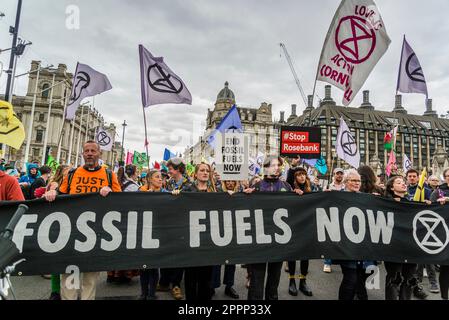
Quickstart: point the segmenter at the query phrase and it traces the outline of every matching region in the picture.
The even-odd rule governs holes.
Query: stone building
[[[256,158],[258,154],[270,155],[278,153],[279,143],[278,131],[275,126],[276,125],[273,121],[272,109],[272,105],[264,102],[257,108],[245,108],[237,106],[240,116],[244,132],[248,135],[250,148],[249,152],[250,158]],[[229,84],[227,81],[224,88],[219,93],[213,110],[208,110],[206,125],[206,130],[195,145],[186,149],[184,153],[184,157],[187,162],[200,163],[203,158],[207,160],[213,156],[214,152],[206,142],[209,136],[222,120],[236,102],[236,98],[234,92],[229,88]]]
[[[65,100],[70,95],[73,75],[67,71],[67,65],[59,64],[57,68],[47,68],[41,69],[38,80],[37,71],[40,65],[40,61],[32,61],[29,76],[27,92],[25,96],[13,96],[12,104],[17,115],[24,125],[26,137],[20,151],[9,147],[6,158],[9,162],[13,162],[18,167],[22,167],[25,160],[25,152],[28,136],[28,129],[31,123],[31,112],[37,80],[37,92],[34,117],[28,162],[36,161],[43,164],[45,137],[48,130],[47,149],[56,160],[58,156],[59,140],[61,144],[59,157],[61,164],[81,164],[81,151],[83,142],[95,139],[95,132],[98,126],[103,126],[112,136],[116,138],[116,128],[114,124],[105,125],[104,117],[89,104],[85,104],[78,109],[75,120],[71,122],[64,119],[64,112]],[[113,166],[120,156],[121,146],[116,143],[111,152],[104,152],[102,157],[105,163]],[[53,77],[55,85],[51,96]],[[50,102],[51,101],[51,112],[49,115]],[[0,99],[5,97],[0,95]]]
[[[383,172],[388,161],[387,153],[384,149],[384,138],[386,133],[398,125],[398,133],[396,151],[398,168],[402,168],[403,155],[406,154],[416,169],[421,170],[425,167],[430,171],[440,175],[444,167],[449,165],[448,153],[449,149],[449,119],[440,118],[432,108],[432,100],[428,100],[426,110],[423,115],[410,115],[403,105],[401,95],[396,95],[395,106],[389,111],[379,111],[370,102],[369,91],[363,91],[363,102],[358,108],[337,106],[331,95],[331,86],[325,86],[325,97],[320,103],[318,108],[313,108],[309,95],[309,105],[301,116],[291,118],[287,121],[290,126],[305,126],[309,125],[322,128],[322,155],[326,160],[329,168],[339,166],[348,166],[336,157],[335,148],[340,119],[342,115],[356,140],[361,156],[361,162],[372,166],[378,173]]]

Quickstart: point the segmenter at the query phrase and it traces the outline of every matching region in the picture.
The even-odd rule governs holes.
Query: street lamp
[[[123,164],[124,162],[124,147],[125,131],[127,126],[126,121],[126,119],[122,125],[123,127],[122,144],[121,161]]]

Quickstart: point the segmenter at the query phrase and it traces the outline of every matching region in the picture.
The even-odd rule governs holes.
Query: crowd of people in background
[[[83,147],[84,165],[76,169],[62,164],[54,173],[48,166],[41,166],[37,163],[28,164],[26,173],[21,174],[14,168],[0,165],[0,201],[20,201],[44,198],[48,201],[54,201],[59,194],[99,193],[105,198],[110,192],[158,192],[171,193],[174,197],[185,192],[197,192],[210,193],[225,192],[231,196],[236,193],[273,192],[294,193],[300,197],[319,192],[343,192],[366,193],[400,202],[412,202],[421,176],[417,170],[411,169],[404,176],[398,175],[385,180],[385,175],[377,176],[369,166],[361,166],[358,170],[334,168],[329,185],[318,185],[316,177],[311,177],[299,158],[287,160],[276,156],[266,157],[263,166],[263,174],[246,181],[221,181],[219,174],[207,163],[196,164],[194,172],[187,172],[185,162],[180,158],[174,158],[165,163],[163,169],[140,170],[134,164],[119,168],[117,173],[98,163],[102,154],[97,143],[88,140]],[[225,295],[233,300],[242,297],[234,288],[236,265],[225,265],[223,282],[221,277],[222,266],[210,266],[201,267],[135,270],[110,270],[106,281],[113,283],[125,283],[140,275],[141,292],[139,297],[143,300],[156,300],[158,292],[170,292],[175,300],[204,301],[211,300],[217,289],[224,283]],[[430,284],[430,293],[441,293],[442,299],[448,300],[449,284],[449,266],[422,265],[384,261],[386,273],[385,300],[411,300],[413,295],[420,299],[426,299],[428,295],[422,287],[423,276],[426,271]],[[344,261],[325,259],[323,272],[330,273],[335,265],[340,265],[343,276],[338,295],[340,300],[367,300],[369,296],[365,284],[369,273],[365,272],[368,267],[383,262],[375,261]],[[243,265],[247,270],[247,299],[252,300],[277,300],[283,262],[277,262]],[[298,275],[295,261],[285,262],[285,271],[289,273],[288,294],[296,296],[301,292],[306,296],[313,296],[313,284],[307,283],[309,260],[301,260]],[[445,169],[443,176],[444,181],[435,176],[430,176],[425,185],[426,204],[439,203],[444,206],[449,200],[449,169]],[[78,300],[78,292],[74,289],[69,289],[64,285],[67,275],[51,275],[51,300]],[[99,272],[82,273],[80,298],[84,300],[95,299]],[[99,177],[97,185],[83,185],[84,180]],[[183,280],[185,291],[180,288]],[[289,170],[283,173],[284,167]],[[285,160],[290,164],[285,166]]]

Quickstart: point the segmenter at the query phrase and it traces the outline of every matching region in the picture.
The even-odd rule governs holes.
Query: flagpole
[[[58,147],[56,163],[60,163],[60,159],[62,146],[62,133],[64,129],[64,125],[66,120],[65,116],[69,98],[70,97],[69,92],[65,97],[63,114],[62,119],[62,123],[59,135]],[[70,131],[70,123],[69,121],[69,133]]]
[[[332,21],[327,33],[323,46],[320,56],[319,62],[318,64],[313,91],[312,100],[312,106],[313,106],[316,90],[317,80],[319,72],[321,61],[323,57],[325,50],[325,45],[328,41],[332,33],[333,27],[335,23],[338,16],[338,14],[340,10],[343,6],[345,2],[346,1],[341,1],[341,2],[335,13]]]
[[[401,71],[403,61],[403,57],[405,44],[406,38],[405,34],[404,33],[403,42],[401,53],[401,57],[399,67],[398,78],[397,85],[396,96],[399,92],[399,87],[400,83]]]
[[[333,175],[333,171],[334,163],[335,158],[331,147],[331,169],[329,175],[328,186],[328,188],[331,183],[331,180]]]
[[[27,141],[26,145],[24,162],[22,165],[23,171],[26,172],[28,159],[29,159],[30,148],[32,136],[35,111],[36,102],[37,98],[37,95],[39,80],[41,68],[41,63],[39,62],[36,79],[35,88],[32,107],[31,109],[29,126],[28,131]]]
[[[86,143],[89,139],[90,141],[89,136],[89,128],[90,116],[90,112],[91,108],[89,105],[88,110],[86,126],[86,130],[85,141]],[[95,105],[95,97],[93,97],[93,108]]]
[[[76,116],[71,122],[71,127],[70,140],[69,153],[67,161],[67,165],[71,165],[71,161],[73,148],[73,140],[74,132],[75,122]]]
[[[82,128],[84,113],[84,106],[82,106],[82,108],[80,120],[80,128],[78,134],[77,148],[76,151],[75,167],[78,167],[79,159],[80,144]]]
[[[149,154],[148,143],[149,145],[148,140],[147,123],[145,108],[143,108],[144,121],[145,133],[145,145],[147,157],[147,163],[149,169],[150,167]]]
[[[49,107],[47,117],[47,122],[45,132],[44,144],[43,149],[42,164],[45,165],[46,163],[46,151],[48,142],[48,138],[50,129],[50,123],[51,113],[52,109],[53,97],[55,82],[55,74],[53,74],[51,89]]]

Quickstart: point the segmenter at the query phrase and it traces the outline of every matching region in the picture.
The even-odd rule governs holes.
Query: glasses
[[[350,181],[348,182],[355,183],[361,183],[361,180],[352,179],[347,181]]]

